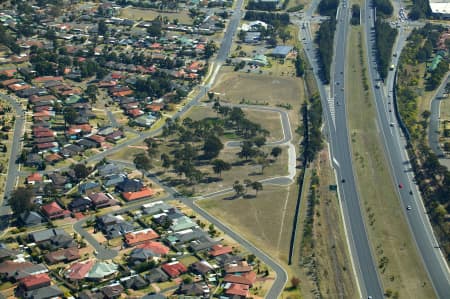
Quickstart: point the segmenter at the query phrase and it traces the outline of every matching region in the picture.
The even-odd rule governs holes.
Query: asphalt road
[[[371,84],[378,114],[378,122],[384,145],[391,168],[391,173],[394,178],[394,183],[397,187],[397,192],[411,231],[414,237],[416,244],[436,293],[439,298],[450,298],[450,281],[449,270],[446,261],[441,252],[438,244],[434,235],[419,192],[417,187],[414,182],[414,177],[406,150],[406,141],[399,127],[395,117],[394,110],[389,108],[390,99],[385,95],[386,90],[388,96],[393,90],[393,74],[389,74],[388,80],[385,81],[388,85],[388,89],[380,88],[376,88]],[[374,58],[374,42],[371,38],[371,29],[368,25],[368,18],[364,18],[365,22],[366,38],[366,43],[368,51],[369,67],[369,78],[372,83],[379,76],[373,64]],[[399,37],[394,53],[399,53],[404,45],[403,37]],[[369,0],[365,2],[365,12],[371,12],[369,5]],[[398,59],[394,57],[393,62],[397,68]],[[407,210],[407,205],[411,206],[411,210]]]
[[[450,80],[450,76],[447,75],[446,79],[442,83],[435,94],[431,102],[430,113],[431,111],[430,120],[430,124],[428,130],[428,135],[429,145],[433,152],[440,158],[444,158],[445,155],[441,148],[439,144],[439,116],[440,104],[443,98],[443,94],[445,93],[445,88],[447,84],[448,84]]]
[[[6,199],[8,198],[11,192],[15,187],[18,176],[18,165],[16,164],[16,160],[20,153],[20,145],[23,134],[25,119],[25,115],[20,103],[19,103],[13,98],[8,95],[0,94],[1,98],[11,104],[12,108],[15,112],[15,117],[14,132],[11,149],[8,149],[10,156],[8,163],[8,171],[6,180],[5,185],[4,197],[2,200],[2,208],[5,209],[5,207],[8,203]]]
[[[316,50],[313,44],[313,38],[310,33],[309,22],[301,23],[301,33],[306,54],[315,74],[324,110],[325,122],[334,166],[338,180],[338,189],[344,214],[344,219],[352,256],[360,291],[364,299],[370,296],[374,298],[384,298],[383,291],[377,272],[377,268],[372,255],[366,231],[355,181],[348,135],[345,95],[344,89],[345,85],[345,72],[347,31],[349,24],[349,13],[348,4],[345,9],[341,2],[337,17],[337,26],[335,34],[335,47],[330,86],[328,95],[325,87],[321,82],[318,75],[319,70],[316,58]],[[311,14],[313,9],[306,12]]]

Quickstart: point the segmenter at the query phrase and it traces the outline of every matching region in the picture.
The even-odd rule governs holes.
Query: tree
[[[226,171],[231,169],[231,164],[219,159],[217,159],[212,162],[213,166],[213,171],[220,176],[222,171]]]
[[[82,179],[86,178],[89,174],[89,170],[88,169],[84,164],[80,163],[75,165],[74,165],[73,169],[77,178]]]
[[[266,142],[266,138],[263,136],[258,136],[253,139],[254,144],[259,148],[263,146]]]
[[[270,154],[272,156],[276,159],[282,152],[282,149],[279,147],[273,147]]]
[[[162,163],[162,167],[167,169],[169,168],[171,164],[171,160],[169,156],[165,153],[164,152],[161,156]]]
[[[150,159],[149,158],[145,153],[142,153],[135,155],[133,162],[137,169],[141,171],[142,173],[142,177],[144,177],[144,172],[149,170],[154,167],[153,166]]]
[[[253,143],[249,141],[245,141],[242,143],[241,150],[238,154],[238,155],[240,158],[244,158],[247,160],[250,158],[248,157],[252,157],[256,155],[256,152],[254,148],[253,150]]]
[[[234,190],[236,194],[236,197],[239,197],[243,195],[245,190],[244,186],[238,181],[238,180],[234,182],[233,187]]]
[[[32,201],[33,193],[32,188],[20,187],[13,191],[9,200],[9,204],[14,215],[17,217],[21,214],[25,212],[31,211],[34,207],[34,205]]]
[[[65,122],[69,124],[73,124],[77,118],[78,116],[78,114],[76,110],[72,107],[68,107],[68,108],[63,110],[64,116],[63,114]]]
[[[257,181],[256,181],[252,183],[251,186],[254,191],[255,189],[256,197],[258,193],[258,191],[259,191],[263,190],[263,186],[262,183],[261,183]]]
[[[98,34],[103,36],[107,33],[108,29],[108,27],[105,22],[104,20],[100,20],[98,24]]]
[[[203,148],[204,152],[204,157],[207,159],[211,159],[217,157],[224,146],[220,139],[214,135],[210,135],[205,139]]]
[[[300,283],[300,279],[294,276],[294,277],[291,278],[291,282],[292,288],[297,289]]]

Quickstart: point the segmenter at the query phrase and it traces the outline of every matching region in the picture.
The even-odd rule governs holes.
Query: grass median
[[[361,49],[364,37],[360,27],[352,27],[349,37],[350,41],[347,54],[346,82],[352,82],[346,85],[346,94],[349,125],[349,134],[351,138],[352,153],[360,197],[368,234],[375,260],[386,294],[398,298],[436,298],[412,237],[396,192],[382,145],[376,119],[376,111],[372,101],[372,97],[364,81],[367,76],[365,50]]]

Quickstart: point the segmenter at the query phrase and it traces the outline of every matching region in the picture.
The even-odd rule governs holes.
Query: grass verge
[[[376,121],[376,112],[371,102],[371,97],[362,80],[365,69],[361,61],[360,51],[363,37],[360,28],[353,27],[350,31],[350,45],[355,45],[348,48],[347,57],[348,65],[346,82],[351,82],[347,87],[347,104],[349,124],[349,132],[351,139],[352,152],[362,206],[370,240],[376,262],[385,291],[401,298],[434,298],[434,292],[423,265],[417,252],[416,246],[412,238],[395,190],[381,143]]]

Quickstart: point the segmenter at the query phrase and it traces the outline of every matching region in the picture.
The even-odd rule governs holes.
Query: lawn
[[[384,289],[399,292],[400,298],[435,298],[431,283],[429,281],[404,217],[404,212],[399,203],[381,143],[377,126],[374,106],[372,104],[370,95],[363,89],[362,78],[362,71],[359,52],[359,35],[360,29],[352,28],[350,32],[350,44],[356,46],[348,48],[348,71],[346,81],[352,83],[347,85],[347,93],[349,125],[349,134],[351,138],[352,154],[358,183],[362,209],[365,211],[364,215],[367,226],[368,235],[372,246],[375,262],[379,265],[380,260],[385,257],[389,260],[385,268],[379,270]]]
[[[149,9],[137,8],[128,7],[121,9],[120,14],[121,17],[130,19],[135,20],[153,20],[159,16],[163,17],[167,17],[170,22],[176,19],[182,24],[186,24],[187,25],[192,24],[192,20],[189,15],[187,11],[169,12],[160,12],[153,10]]]

